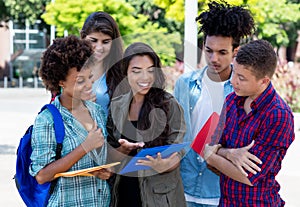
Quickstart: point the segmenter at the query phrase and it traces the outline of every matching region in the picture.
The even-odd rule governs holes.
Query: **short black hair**
[[[60,91],[59,81],[65,81],[69,71],[72,68],[76,68],[79,72],[87,60],[93,54],[93,50],[91,45],[89,41],[80,39],[73,35],[63,38],[58,38],[53,41],[53,45],[52,43],[43,54],[41,60],[42,60],[40,69],[39,74],[42,79],[45,86],[48,91],[59,93]]]
[[[255,27],[254,20],[250,11],[242,6],[236,6],[230,5],[224,1],[217,2],[213,1],[208,4],[209,9],[201,13],[196,19],[201,25],[200,28],[199,33],[204,32],[204,42],[207,36],[216,36],[233,37],[233,47],[234,49],[239,46],[242,38],[249,36],[255,31]]]
[[[251,69],[256,78],[259,79],[264,77],[267,76],[271,79],[275,71],[277,64],[277,56],[272,45],[267,41],[265,40],[254,40],[244,45],[239,49],[235,59],[237,63]]]

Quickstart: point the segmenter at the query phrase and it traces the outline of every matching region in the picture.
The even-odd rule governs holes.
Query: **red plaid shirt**
[[[220,206],[230,206],[234,207],[241,206],[258,206],[271,207],[284,206],[284,202],[279,195],[280,186],[275,178],[281,168],[281,163],[289,146],[295,138],[293,115],[289,107],[280,97],[276,92],[271,83],[266,90],[255,100],[251,104],[252,111],[247,115],[243,108],[246,97],[239,97],[234,92],[227,96],[225,108],[227,113],[222,113],[220,120],[226,120],[223,133],[221,129],[222,124],[219,125],[214,136],[218,138],[217,134],[222,134],[219,143],[226,148],[239,148],[244,147],[250,144],[252,140],[255,140],[255,144],[249,151],[262,160],[261,171],[254,175],[248,171],[248,178],[253,185],[252,187],[234,180],[227,176],[221,174],[220,179],[221,193]]]

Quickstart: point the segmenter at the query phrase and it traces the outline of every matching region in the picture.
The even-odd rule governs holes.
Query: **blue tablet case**
[[[132,158],[129,162],[120,172],[120,174],[124,174],[130,172],[132,172],[140,170],[147,170],[152,168],[148,166],[136,165],[137,161],[142,159],[147,160],[146,156],[149,155],[153,157],[156,157],[158,152],[160,152],[162,157],[162,158],[166,158],[172,155],[173,153],[178,152],[188,145],[190,145],[190,142],[183,142],[185,143],[174,144],[161,146],[150,148],[143,149],[139,151],[137,155]]]

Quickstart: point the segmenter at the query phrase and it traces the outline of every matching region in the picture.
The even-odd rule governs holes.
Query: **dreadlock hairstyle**
[[[237,48],[240,44],[242,38],[249,36],[254,32],[255,26],[253,18],[249,10],[246,9],[241,6],[236,6],[230,5],[224,1],[217,2],[213,1],[208,4],[209,9],[206,11],[201,13],[196,19],[201,25],[200,28],[199,33],[204,32],[204,42],[207,36],[216,36],[233,37],[233,49]]]
[[[112,44],[110,52],[103,62],[103,65],[106,71],[106,81],[108,89],[109,96],[112,97],[114,91],[119,83],[122,81],[123,77],[119,69],[119,63],[122,58],[123,50],[123,45],[120,33],[119,28],[115,20],[107,12],[97,11],[99,12],[94,12],[89,15],[85,21],[80,33],[81,39],[85,39],[88,34],[100,32],[109,36],[113,39]]]

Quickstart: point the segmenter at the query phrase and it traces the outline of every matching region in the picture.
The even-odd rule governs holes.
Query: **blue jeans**
[[[214,205],[212,205],[200,204],[192,202],[187,202],[187,207],[218,207]]]

